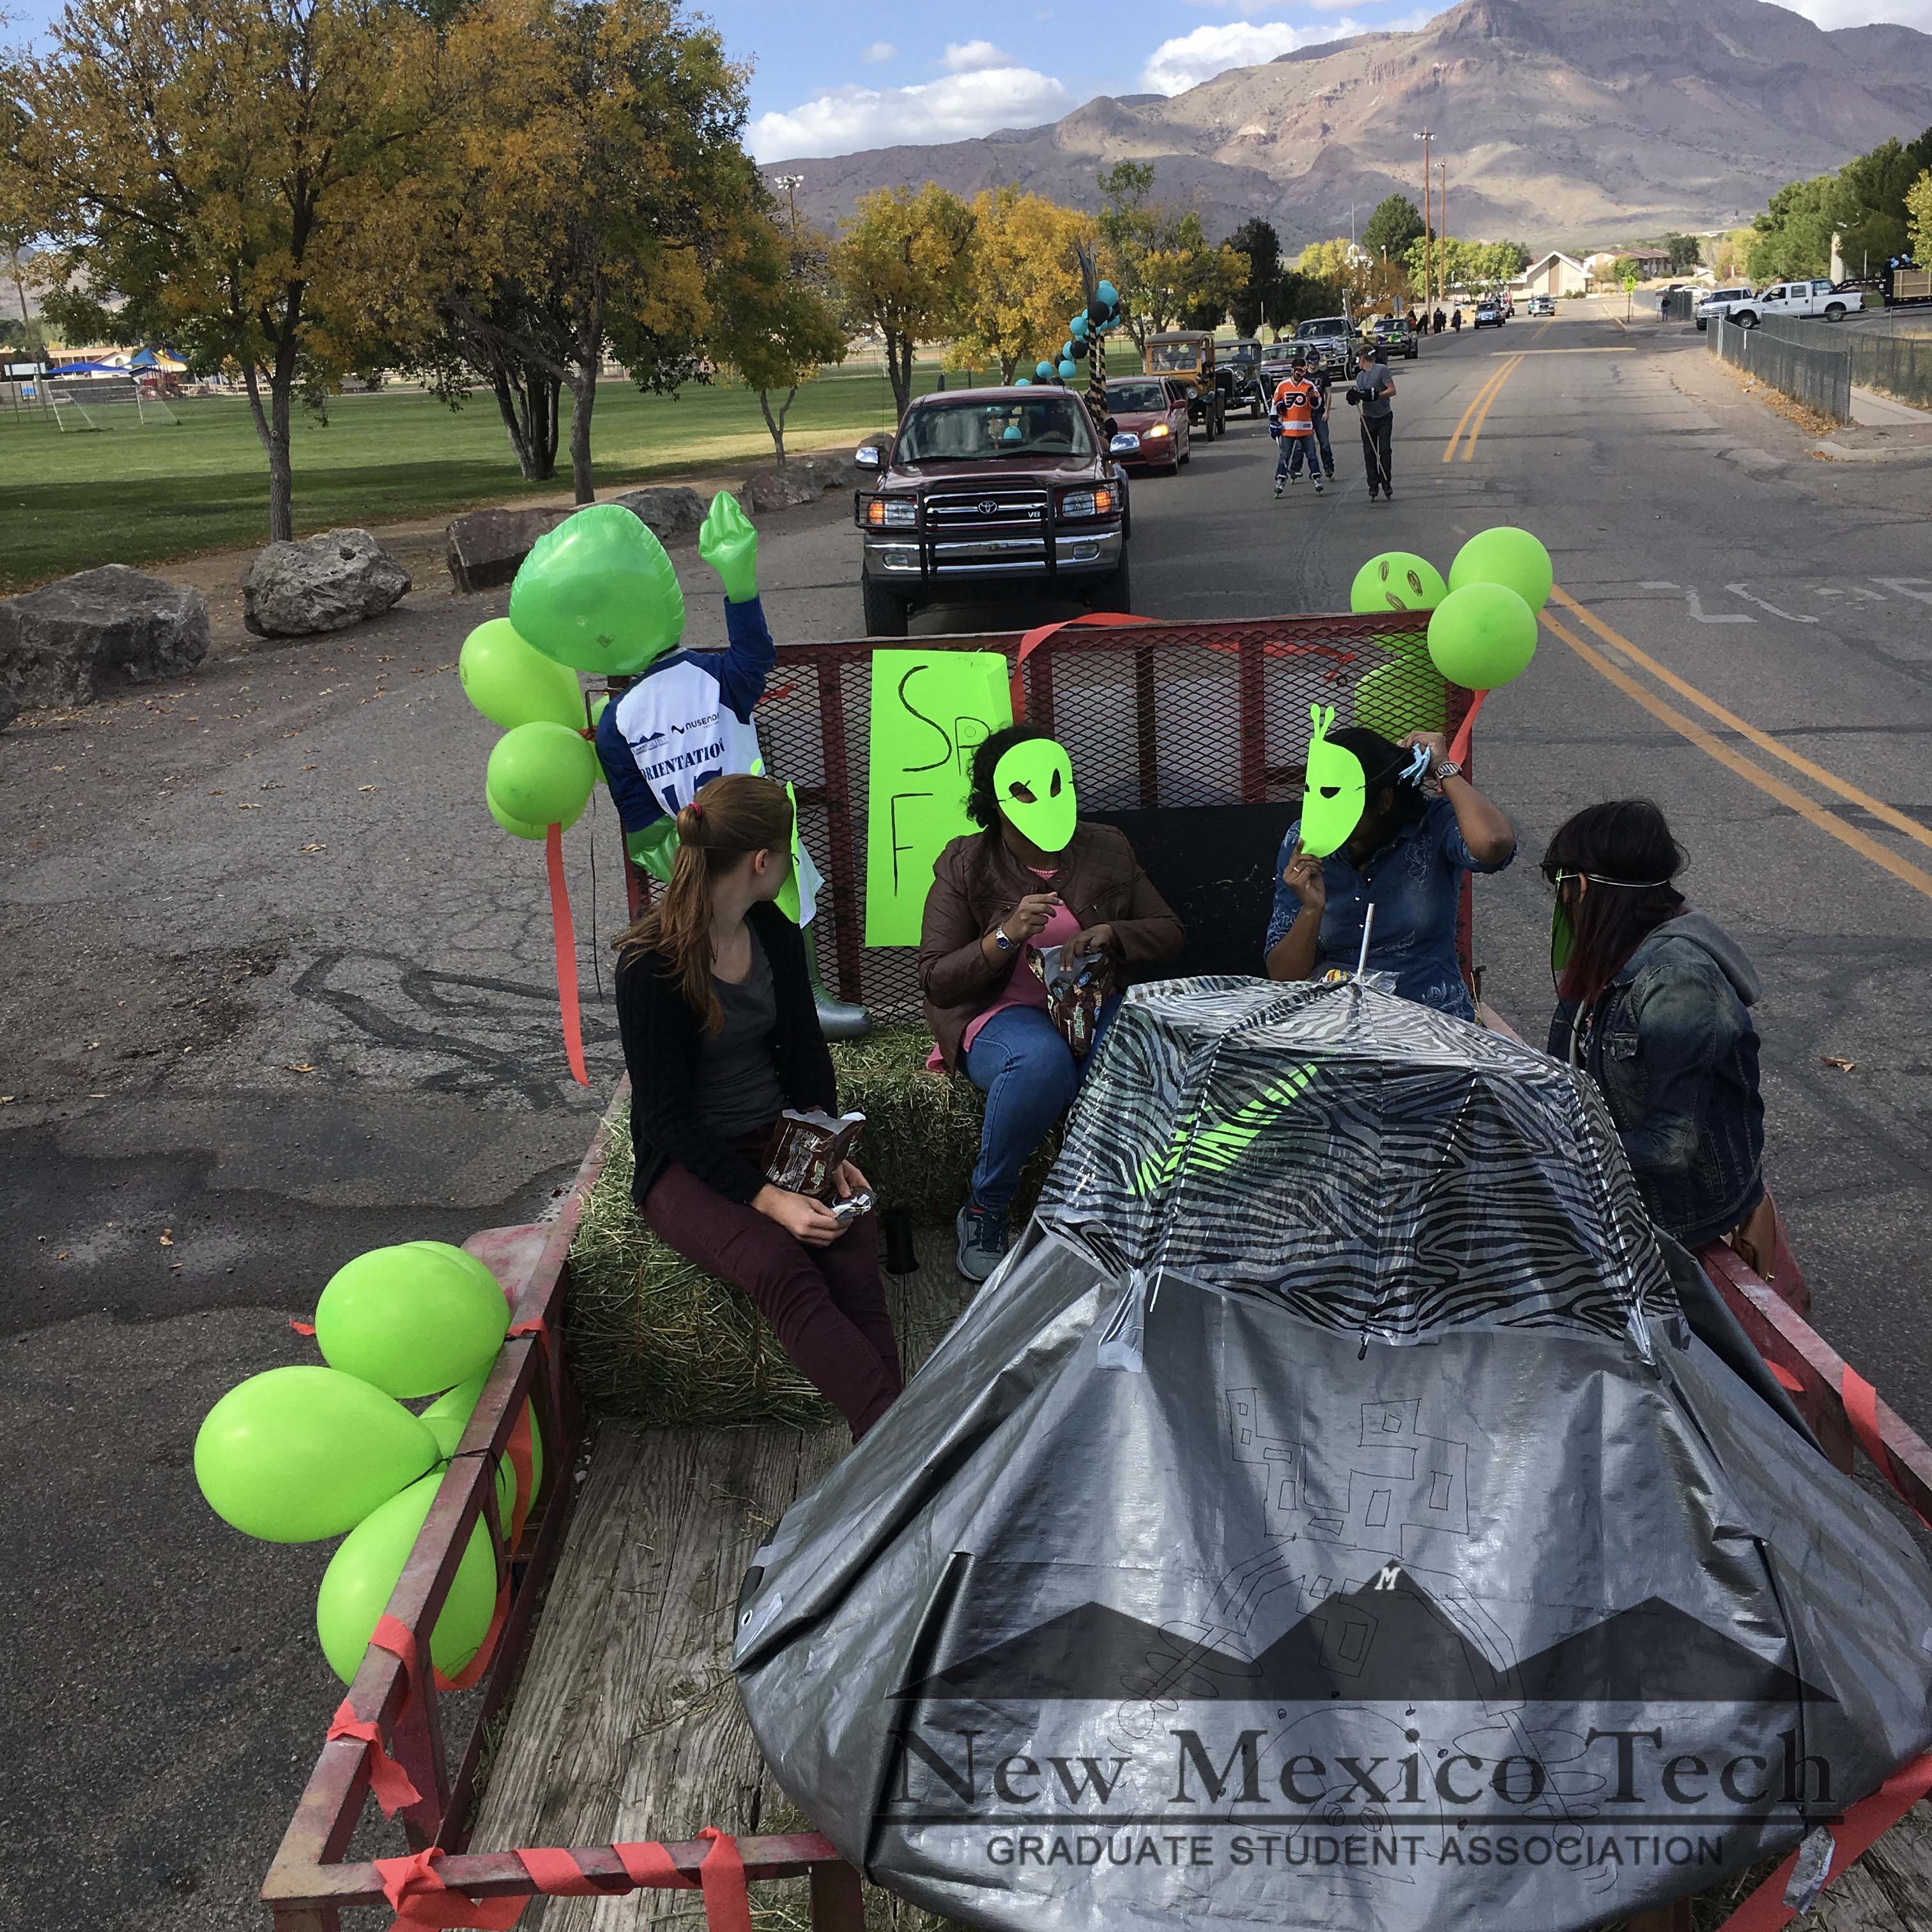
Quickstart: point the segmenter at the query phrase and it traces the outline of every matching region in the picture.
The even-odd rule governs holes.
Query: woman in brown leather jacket
[[[940,855],[924,910],[919,969],[927,1018],[949,1070],[963,1070],[988,1096],[979,1160],[958,1220],[959,1271],[980,1282],[992,1273],[1008,1245],[1007,1210],[1024,1161],[1070,1104],[1093,1052],[1078,1060],[1048,1016],[1044,986],[1025,963],[1030,950],[1059,945],[1064,958],[1100,952],[1119,971],[1172,959],[1183,945],[1183,929],[1118,830],[1074,818],[1070,766],[1046,732],[1018,724],[992,734],[975,752],[966,810],[981,831],[952,840]],[[998,794],[995,778],[1007,753],[1037,741],[1046,762],[1065,772],[1064,820],[1052,830],[1052,801],[1037,800],[1007,771],[1010,802]],[[1101,1010],[1102,1029],[1118,1002],[1118,994]],[[1048,842],[1037,844],[1015,818]]]

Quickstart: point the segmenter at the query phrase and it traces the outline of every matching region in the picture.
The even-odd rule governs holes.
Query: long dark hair
[[[1648,934],[1684,909],[1684,898],[1671,882],[1687,862],[1659,806],[1647,799],[1628,799],[1601,802],[1573,814],[1550,838],[1540,868],[1553,885],[1558,873],[1581,873],[1624,884],[1592,883],[1586,890],[1569,884],[1556,888],[1570,895],[1565,902],[1574,934],[1571,956],[1557,981],[1559,996],[1588,1004],[1600,994]]]
[[[1427,801],[1419,785],[1399,782],[1402,773],[1413,760],[1414,754],[1368,728],[1351,725],[1327,733],[1327,741],[1354,753],[1363,767],[1365,779],[1364,820],[1380,826],[1384,840],[1420,821],[1427,809]],[[1393,802],[1387,820],[1378,819],[1379,796],[1384,790],[1393,792]]]
[[[1013,746],[1028,741],[1051,738],[1053,734],[1036,726],[1017,722],[994,730],[975,748],[970,768],[969,788],[965,802],[967,816],[996,843],[1000,836],[1001,819],[994,788],[994,773],[1000,758]]]
[[[722,775],[710,781],[676,818],[679,844],[670,880],[652,904],[613,942],[622,963],[646,953],[659,956],[667,977],[674,978],[706,1034],[716,1034],[722,1026],[722,1010],[712,982],[713,880],[760,849],[790,854],[794,812],[784,787],[769,778],[741,773]]]

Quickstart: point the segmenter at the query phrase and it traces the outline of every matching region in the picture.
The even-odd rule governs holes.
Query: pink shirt
[[[969,1022],[962,1036],[960,1051],[962,1056],[969,1051],[977,1034],[996,1013],[1012,1007],[1028,1006],[1045,1012],[1048,1004],[1045,986],[1030,968],[1024,955],[1071,940],[1082,928],[1075,915],[1064,904],[1055,909],[1036,941],[1028,943],[1015,964],[1000,998]],[[1055,873],[1029,867],[1043,882],[1050,881]]]

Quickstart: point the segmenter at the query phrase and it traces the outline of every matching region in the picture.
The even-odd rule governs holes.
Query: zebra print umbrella
[[[962,1924],[1037,1932],[1250,1927],[1582,1928],[1702,1888],[1832,1816],[1932,1740],[1932,1574],[1898,1525],[1827,1462],[1696,1288],[1695,1268],[1649,1228],[1603,1107],[1581,1076],[1528,1048],[1357,984],[1285,987],[1226,978],[1137,987],[1118,1015],[1029,1232],[879,1426],[780,1524],[745,1582],[736,1663],[754,1734],[804,1813],[875,1880]]]

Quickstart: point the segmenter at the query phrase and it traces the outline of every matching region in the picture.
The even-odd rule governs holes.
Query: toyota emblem
[[[978,506],[980,512],[984,515],[991,516],[996,514],[1000,507],[997,500],[982,500]]]

